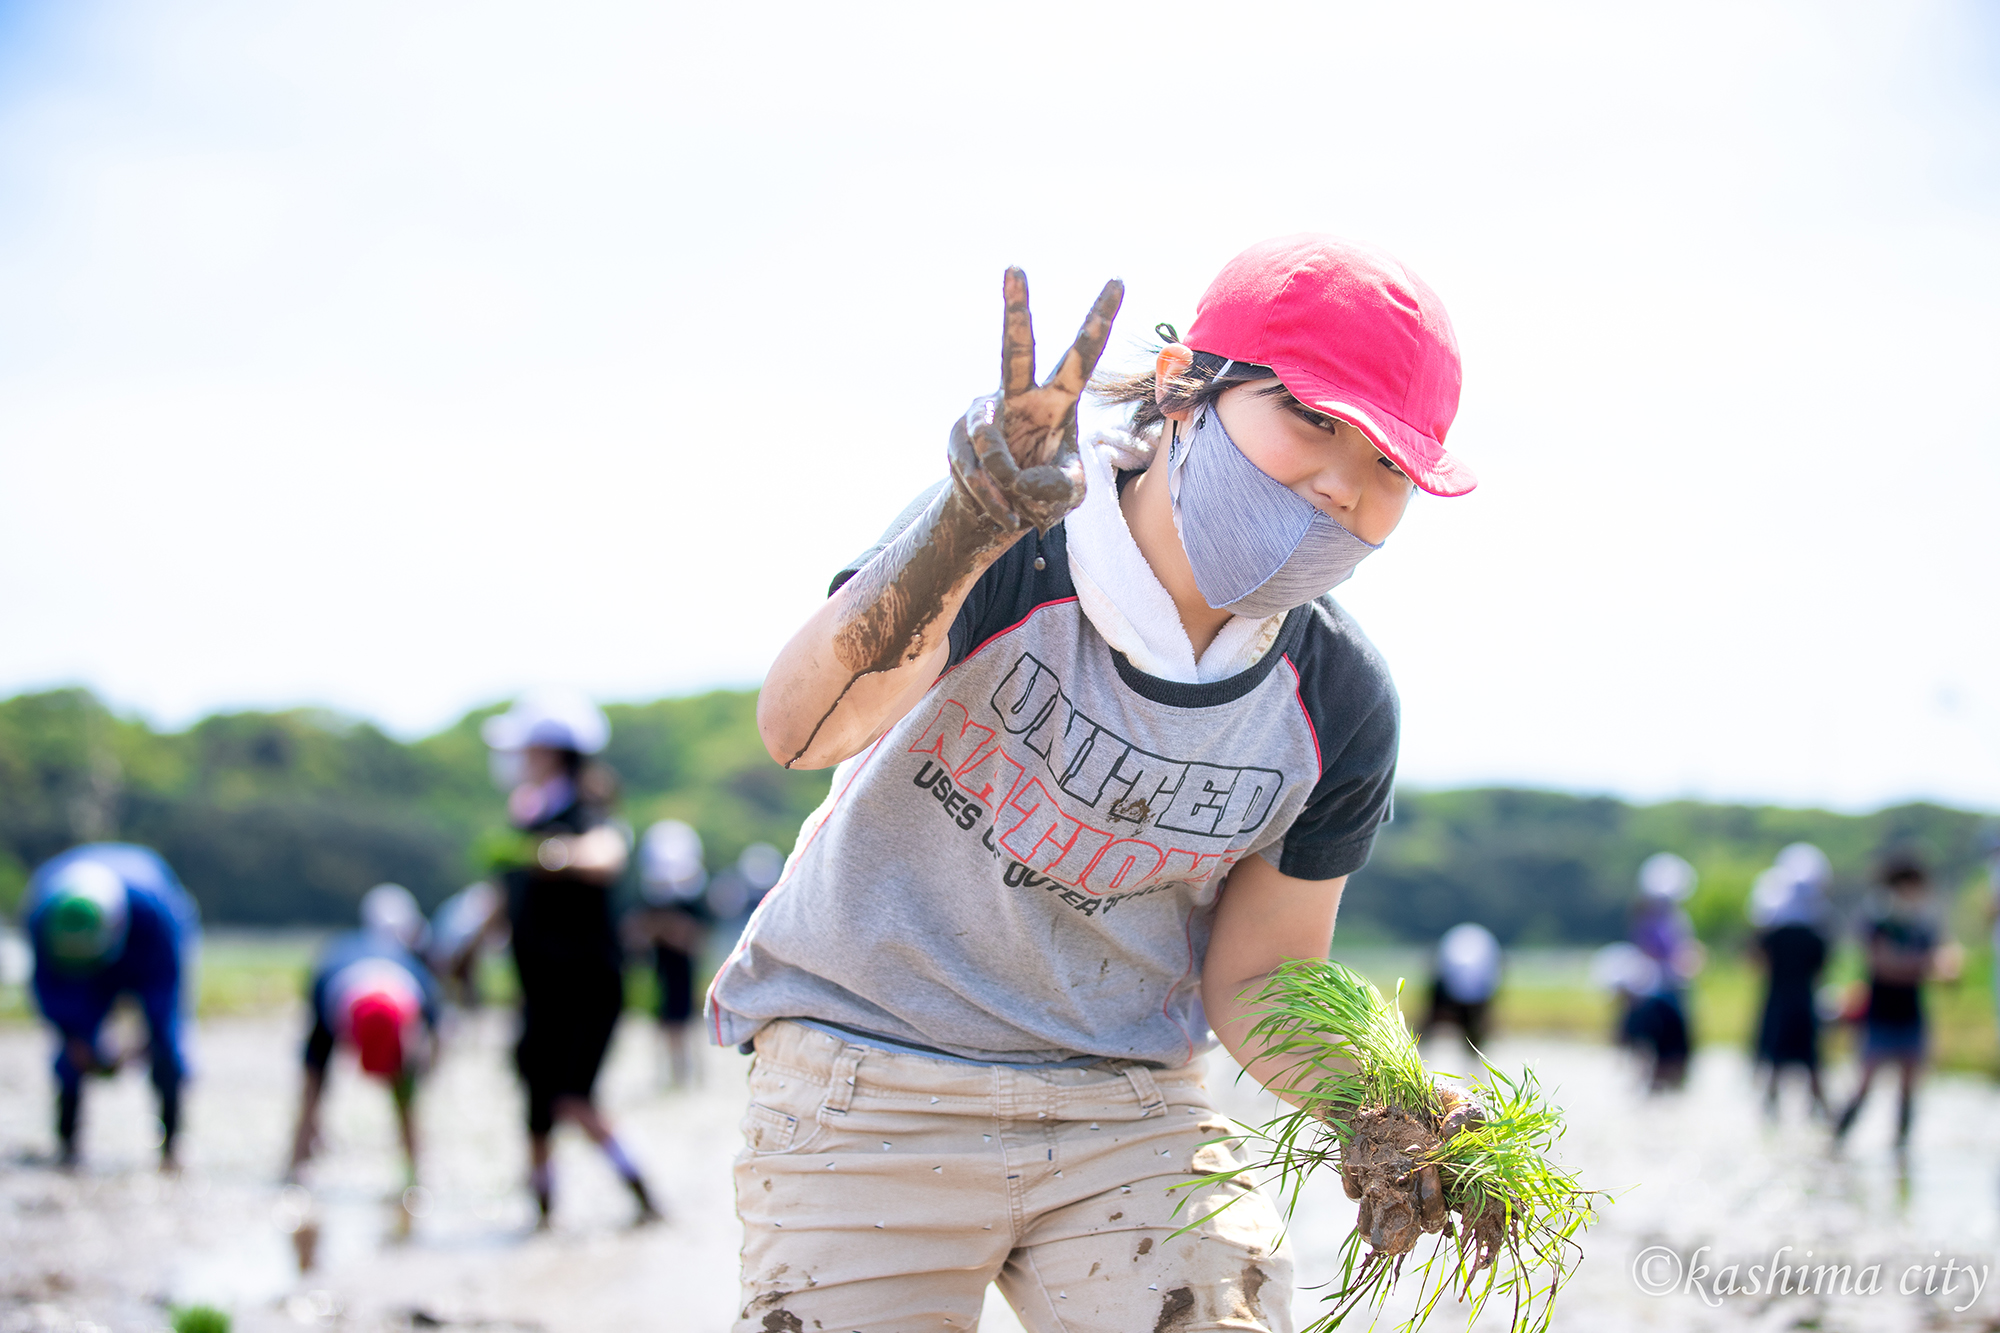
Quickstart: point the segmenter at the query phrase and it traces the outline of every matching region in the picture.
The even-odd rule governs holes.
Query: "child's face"
[[[1274,379],[1229,388],[1216,399],[1215,409],[1230,438],[1258,468],[1298,494],[1362,540],[1375,545],[1385,540],[1400,522],[1414,485],[1352,425],[1302,407],[1288,395],[1262,392],[1280,384]]]

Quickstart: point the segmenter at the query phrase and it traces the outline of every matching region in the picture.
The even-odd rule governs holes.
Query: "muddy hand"
[[[1032,525],[1045,532],[1083,500],[1084,480],[1077,446],[1076,407],[1103,349],[1123,296],[1122,282],[1108,282],[1049,381],[1034,383],[1034,348],[1025,274],[1010,268],[1004,280],[1006,304],[1000,393],[981,399],[953,426],[947,452],[954,484],[940,489],[922,513],[860,570],[838,593],[843,607],[830,635],[833,660],[852,675],[835,693],[785,766],[798,766],[861,679],[921,662],[943,642],[953,615],[974,581]]]
[[[1044,533],[1082,501],[1085,480],[1077,448],[1076,406],[1100,358],[1123,297],[1123,283],[1115,279],[1105,285],[1059,365],[1043,385],[1034,383],[1034,339],[1025,272],[1009,267],[1003,281],[1005,301],[1000,392],[977,400],[952,430],[948,455],[954,476],[987,517],[1011,533],[1031,524]]]

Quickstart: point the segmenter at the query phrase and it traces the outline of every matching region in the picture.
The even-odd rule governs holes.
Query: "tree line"
[[[500,706],[476,710],[434,735],[403,743],[366,722],[312,709],[220,714],[173,733],[112,712],[86,690],[67,688],[0,701],[0,914],[15,911],[32,866],[77,841],[114,838],[155,846],[181,874],[211,924],[330,925],[352,920],[360,893],[381,880],[402,882],[429,906],[483,872],[487,849],[507,831],[477,727]],[[1638,863],[1655,850],[1678,851],[1703,873],[1690,909],[1705,937],[1722,940],[1742,932],[1742,906],[1755,876],[1788,841],[1817,842],[1837,867],[1836,900],[1858,898],[1877,856],[1891,847],[1915,849],[1930,859],[1948,888],[1964,883],[1978,865],[1984,815],[1924,803],[1864,814],[1684,801],[1637,805],[1606,797],[1509,788],[1439,791],[1402,789],[1370,863],[1350,884],[1339,919],[1343,936],[1422,941],[1461,920],[1482,920],[1507,943],[1587,944],[1619,936]],[[695,826],[718,867],[754,841],[789,848],[801,820],[825,796],[828,774],[787,772],[770,762],[754,729],[754,691],[715,691],[695,696],[607,706],[613,736],[604,758],[622,780],[621,813],[636,826],[672,816]]]

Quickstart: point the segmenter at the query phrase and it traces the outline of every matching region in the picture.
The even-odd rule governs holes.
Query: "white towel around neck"
[[[1171,597],[1153,571],[1129,531],[1119,501],[1115,466],[1126,459],[1118,441],[1092,438],[1080,451],[1086,474],[1086,499],[1065,520],[1068,562],[1080,606],[1100,635],[1141,671],[1160,678],[1185,683],[1211,683],[1238,674],[1259,660],[1274,642],[1285,617],[1282,613],[1260,621],[1233,615],[1197,662],[1190,639]]]

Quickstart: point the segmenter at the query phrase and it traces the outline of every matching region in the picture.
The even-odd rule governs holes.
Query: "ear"
[[[1155,392],[1156,404],[1164,408],[1166,397],[1165,385],[1167,381],[1187,371],[1193,363],[1194,352],[1179,341],[1164,346],[1156,356],[1155,377]],[[1167,419],[1184,423],[1190,414],[1186,411],[1175,413],[1167,413]]]

